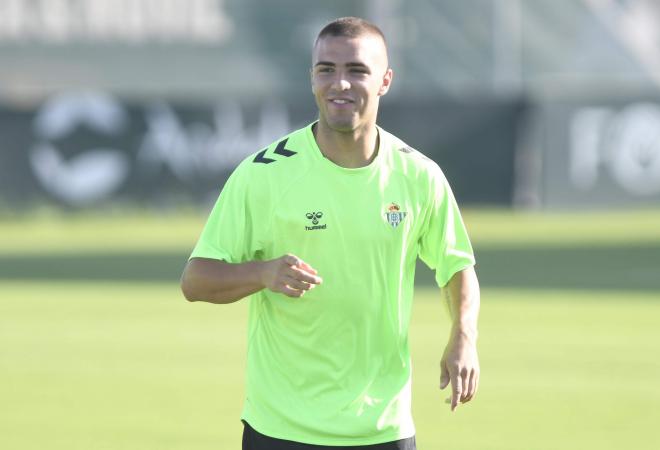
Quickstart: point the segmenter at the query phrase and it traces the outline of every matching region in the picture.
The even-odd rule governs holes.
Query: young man
[[[379,28],[359,18],[342,18],[325,26],[314,43],[311,82],[319,113],[319,120],[282,138],[243,161],[225,185],[182,276],[182,289],[187,300],[228,303],[250,296],[246,398],[242,419],[244,423],[243,449],[255,450],[330,448],[415,449],[415,432],[411,414],[411,372],[408,338],[415,265],[418,256],[436,272],[436,280],[447,295],[454,324],[441,363],[441,388],[452,385],[451,410],[474,397],[480,374],[476,346],[479,293],[472,250],[459,211],[444,175],[436,164],[375,124],[380,96],[386,94],[392,81],[384,38]]]

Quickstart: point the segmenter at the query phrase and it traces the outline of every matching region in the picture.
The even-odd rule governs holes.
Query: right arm
[[[181,289],[186,299],[190,301],[202,301],[219,304],[231,303],[266,288],[274,292],[282,293],[290,297],[300,297],[306,292],[322,282],[315,269],[294,255],[288,254],[278,258],[266,261],[252,261],[234,264],[220,260],[205,258],[191,258],[185,267],[181,280]]]

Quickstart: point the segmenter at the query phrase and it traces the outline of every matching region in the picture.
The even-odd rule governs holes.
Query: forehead
[[[369,65],[377,65],[382,64],[387,65],[387,55],[384,43],[379,36],[370,34],[366,34],[355,37],[335,36],[326,36],[318,40],[313,50],[312,58],[314,64],[320,61],[331,62],[338,65],[350,62],[359,62]]]

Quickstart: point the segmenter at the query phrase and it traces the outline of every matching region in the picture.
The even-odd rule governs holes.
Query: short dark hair
[[[356,38],[356,37],[367,34],[375,35],[380,37],[386,46],[386,41],[383,33],[379,27],[372,23],[364,19],[356,17],[341,17],[327,24],[319,33],[316,39],[315,44],[322,38],[327,36]]]

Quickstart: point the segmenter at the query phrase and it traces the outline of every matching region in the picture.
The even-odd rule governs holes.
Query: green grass
[[[114,252],[153,250],[160,251],[190,249],[200,232],[205,219],[205,213],[193,214],[188,211],[183,214],[175,214],[156,216],[145,214],[120,215],[92,214],[65,215],[57,214],[18,216],[0,221],[0,253],[80,252],[104,250]],[[660,209],[618,212],[560,213],[538,213],[467,209],[463,215],[474,244],[483,247],[515,247],[569,245],[602,245],[645,243],[650,242],[660,243]]]
[[[435,389],[438,381],[437,356],[445,344],[436,319],[440,314],[440,308],[430,300],[426,292],[419,296],[411,333],[415,366],[414,409],[421,449],[500,449],[504,450],[609,449],[633,448],[650,450],[658,447],[660,436],[656,424],[660,422],[660,385],[658,381],[660,374],[660,330],[657,325],[660,309],[657,295],[625,295],[601,292],[490,290],[484,289],[479,346],[482,370],[482,380],[477,398],[451,414],[441,403],[447,394],[438,395]]]
[[[5,283],[2,290],[3,301],[0,305],[0,339],[2,350],[0,365],[0,396],[4,400],[0,413],[0,447],[4,449],[200,449],[223,448],[222,443],[235,443],[241,397],[243,356],[245,347],[245,307],[239,304],[219,309],[205,304],[187,304],[179,295],[175,284],[41,284]]]
[[[625,210],[573,212],[537,212],[490,210],[467,210],[462,214],[468,226],[473,243],[480,246],[508,247],[551,246],[619,245],[643,244],[650,242],[660,243],[660,208],[643,210]]]
[[[223,306],[185,303],[178,294],[176,284],[3,283],[0,307],[0,398],[0,447],[10,449],[196,449],[239,448],[247,308],[245,303]],[[621,295],[598,292],[535,292],[484,290],[480,342],[482,377],[479,395],[452,415],[444,401],[448,394],[438,390],[439,374],[438,364],[447,332],[448,319],[435,291],[423,288],[416,297],[411,335],[414,370],[414,409],[420,448],[537,450],[546,449],[657,449],[660,394],[659,329],[660,303],[649,294]]]
[[[239,449],[246,339],[246,302],[222,306],[186,303],[181,297],[176,281],[182,264],[201,227],[203,218],[93,217],[51,217],[41,220],[14,219],[0,225],[0,448],[12,450],[143,449]],[[481,257],[482,311],[480,326],[481,387],[476,399],[451,414],[445,400],[449,393],[439,391],[439,361],[448,331],[448,319],[436,289],[418,287],[411,327],[413,362],[413,405],[420,449],[509,450],[659,448],[660,436],[656,424],[660,422],[660,333],[659,234],[660,215],[652,212],[576,215],[543,215],[469,211],[465,216]]]

